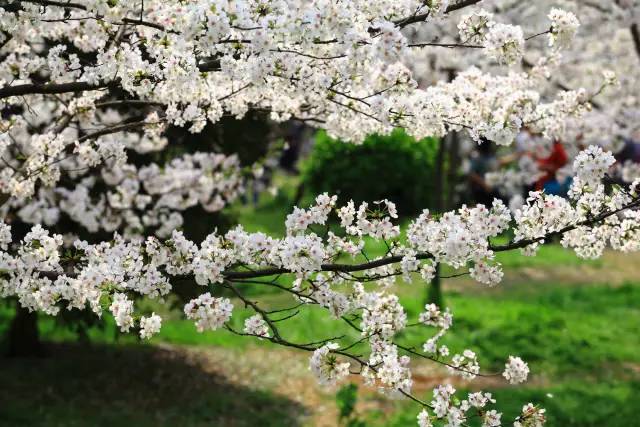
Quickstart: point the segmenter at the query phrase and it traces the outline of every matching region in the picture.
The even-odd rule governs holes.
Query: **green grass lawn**
[[[640,286],[628,284],[620,287],[612,287],[604,285],[578,286],[549,285],[498,292],[494,295],[475,298],[463,295],[450,295],[448,299],[456,314],[453,331],[448,341],[452,347],[459,348],[465,345],[477,351],[486,368],[499,370],[503,363],[505,355],[518,354],[530,364],[532,385],[491,390],[500,404],[500,408],[512,419],[517,415],[522,404],[530,401],[539,403],[547,409],[550,426],[639,426],[640,421],[634,418],[636,396],[640,390],[640,337],[637,330],[640,319]],[[400,426],[412,421],[412,416],[405,404],[399,404],[398,409],[387,425]]]

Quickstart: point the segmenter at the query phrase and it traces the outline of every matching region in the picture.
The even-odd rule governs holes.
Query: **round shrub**
[[[401,214],[410,215],[420,212],[425,208],[433,208],[434,170],[438,148],[438,140],[431,138],[417,141],[401,130],[397,130],[387,136],[371,135],[360,145],[345,143],[331,138],[324,132],[318,132],[315,144],[309,157],[303,166],[303,182],[306,188],[315,194],[325,192],[338,195],[342,203],[352,199],[357,203],[364,201],[373,201],[386,198],[395,202]]]

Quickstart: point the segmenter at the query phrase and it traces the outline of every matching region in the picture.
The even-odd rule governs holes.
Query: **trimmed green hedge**
[[[425,208],[432,208],[434,201],[434,169],[438,147],[438,140],[431,138],[417,141],[400,129],[387,136],[371,135],[360,145],[345,143],[331,138],[324,132],[318,132],[315,145],[309,158],[303,166],[303,181],[307,188],[315,194],[325,192],[338,195],[342,202],[352,199],[357,203],[364,201],[373,201],[386,198],[395,202],[401,214],[409,215],[419,213]]]

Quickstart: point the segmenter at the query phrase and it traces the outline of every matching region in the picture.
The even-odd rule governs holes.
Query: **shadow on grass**
[[[82,346],[70,344],[52,344],[47,347],[49,357],[38,359],[0,359],[0,426],[7,426],[200,426],[298,426],[306,410],[300,404],[282,397],[230,383],[220,376],[205,370],[198,361],[174,350],[155,347],[131,346]]]

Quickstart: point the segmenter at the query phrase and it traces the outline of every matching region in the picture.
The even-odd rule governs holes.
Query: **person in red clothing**
[[[556,177],[556,174],[558,170],[567,164],[568,160],[567,154],[562,144],[557,140],[555,140],[550,153],[547,157],[540,158],[536,157],[539,168],[544,174],[536,183],[535,187],[537,191],[544,190],[548,194],[565,195],[568,188],[567,183],[559,183]]]

